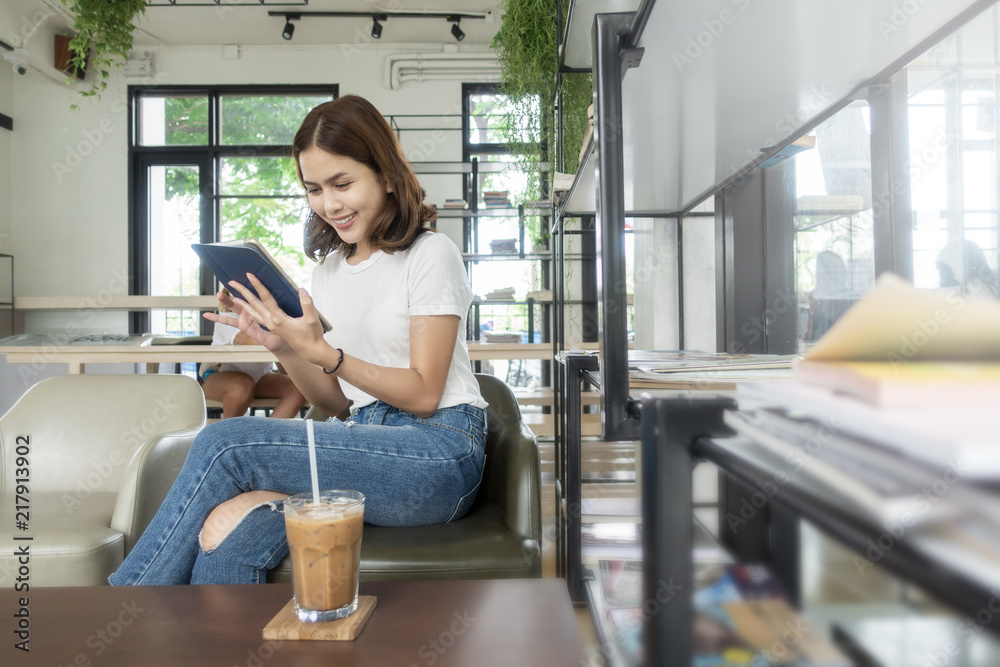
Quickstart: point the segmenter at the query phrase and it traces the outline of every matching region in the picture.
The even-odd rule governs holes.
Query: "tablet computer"
[[[303,314],[299,300],[298,287],[262,245],[254,239],[242,239],[234,241],[204,244],[200,243],[192,244],[192,248],[199,256],[201,260],[214,274],[223,286],[227,286],[231,280],[245,286],[256,295],[258,294],[247,277],[247,273],[253,274],[270,292],[281,309],[291,317],[301,317]],[[325,332],[331,329],[328,321],[320,313],[319,317]],[[238,293],[234,293],[234,298],[239,298]]]

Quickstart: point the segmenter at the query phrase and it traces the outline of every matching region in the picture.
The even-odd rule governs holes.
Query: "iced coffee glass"
[[[292,496],[284,502],[285,525],[292,561],[294,605],[298,618],[303,621],[322,622],[347,617],[357,609],[358,574],[365,498],[361,492],[346,490],[327,490],[320,492],[317,506],[311,492]]]

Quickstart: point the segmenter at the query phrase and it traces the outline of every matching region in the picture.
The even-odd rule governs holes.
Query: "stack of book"
[[[552,290],[541,290],[529,291],[526,295],[526,299],[532,299],[536,301],[547,302],[551,302],[553,297]]]
[[[854,664],[834,646],[819,630],[811,628],[792,606],[785,590],[766,566],[754,564],[714,563],[694,563],[694,620],[692,632],[692,664],[730,667],[766,665],[770,667],[850,667]],[[605,613],[614,630],[617,647],[626,664],[643,665],[642,625],[650,605],[644,605],[642,562],[637,560],[606,559],[599,561],[599,573]]]
[[[506,287],[493,290],[485,295],[485,299],[489,301],[514,301],[515,289],[512,287]]]
[[[450,198],[445,200],[444,208],[449,209],[463,209],[467,208],[467,202],[463,199],[454,199]]]
[[[483,333],[487,343],[520,343],[522,340],[522,334],[516,332],[504,331],[492,331]]]
[[[510,238],[512,239],[495,239],[490,242],[490,249],[493,254],[517,254],[517,239]]]
[[[552,188],[555,193],[563,192],[570,190],[577,175],[558,172],[554,172],[553,177]]]
[[[996,426],[996,407],[1000,401],[1000,301],[937,290],[919,290],[894,275],[884,273],[870,292],[854,304],[803,357],[792,365],[793,380],[779,386],[772,383],[740,386],[741,408],[746,403],[795,409],[830,424],[837,434],[863,439],[940,471],[956,465],[966,479],[1000,480],[1000,434]]]
[[[533,209],[546,210],[551,208],[552,203],[551,199],[541,199],[537,200],[531,200],[525,201],[523,205],[527,209]]]
[[[509,191],[483,191],[484,206],[487,208],[507,208],[511,207],[511,203],[509,199]]]

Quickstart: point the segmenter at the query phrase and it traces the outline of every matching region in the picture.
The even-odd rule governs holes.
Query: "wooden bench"
[[[518,388],[512,388],[518,403],[523,406],[553,406],[553,392],[551,388],[542,387],[530,389]],[[280,399],[274,398],[255,398],[250,407],[251,414],[257,410],[272,411]],[[582,397],[584,405],[595,405],[599,403],[600,394],[593,392],[585,392]],[[221,410],[222,406],[221,402],[213,399],[206,399],[206,405],[207,409]],[[303,408],[308,409],[310,405],[307,401]],[[546,417],[551,415],[540,415]]]
[[[550,414],[522,414],[522,418],[525,423],[537,437],[552,437],[555,433],[554,415]],[[583,436],[600,436],[602,433],[600,414],[583,414],[581,424]]]
[[[256,411],[263,410],[267,416],[277,405],[280,399],[262,397],[253,399],[250,405],[249,412],[252,416]],[[209,412],[209,422],[218,420],[221,415],[222,405],[221,401],[206,398],[205,402],[206,408]],[[307,400],[300,411],[300,416],[304,416],[306,411],[312,406]]]
[[[553,390],[547,387],[527,388],[512,387],[512,390],[519,404],[525,406],[537,405],[538,406],[552,406],[554,403]],[[600,401],[600,394],[596,392],[582,392],[582,401],[584,405],[597,405]]]

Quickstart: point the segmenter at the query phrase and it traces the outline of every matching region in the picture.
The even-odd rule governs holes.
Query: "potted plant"
[[[540,198],[543,183],[549,183],[552,172],[542,171],[542,163],[553,163],[554,170],[573,174],[579,166],[579,153],[588,125],[587,108],[592,100],[591,74],[587,73],[559,73],[558,55],[559,33],[557,11],[560,1],[564,4],[562,15],[566,15],[568,2],[564,0],[501,0],[499,8],[502,12],[501,24],[492,45],[497,54],[500,71],[500,91],[509,97],[514,109],[506,120],[504,135],[512,154],[520,158],[519,165],[529,176],[529,188],[536,188],[529,198]],[[559,134],[556,111],[561,104],[563,153],[560,164],[556,164],[556,147]],[[548,235],[544,225],[534,224],[531,230],[532,239],[539,245],[544,244]],[[537,128],[539,142],[525,142],[528,128]]]
[[[75,34],[69,44],[72,55],[69,64],[71,71],[91,71],[91,85],[80,92],[83,97],[98,97],[106,89],[111,70],[119,67],[127,58],[132,49],[135,19],[145,12],[146,0],[61,0],[73,13],[72,26]]]

